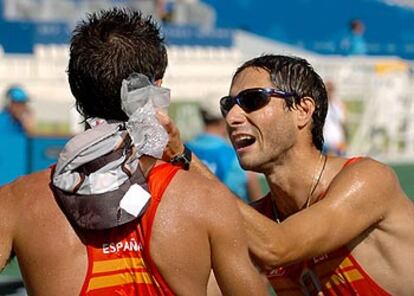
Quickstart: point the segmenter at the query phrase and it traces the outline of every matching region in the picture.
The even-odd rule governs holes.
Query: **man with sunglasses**
[[[322,155],[323,128],[328,106],[327,95],[323,81],[305,59],[276,55],[266,55],[247,61],[234,74],[229,95],[220,100],[221,110],[226,122],[229,136],[243,168],[265,174],[271,192],[253,205],[257,211],[239,202],[245,222],[251,252],[279,295],[303,294],[308,295],[414,295],[414,282],[410,280],[414,270],[414,206],[401,189],[397,178],[389,167],[369,158],[362,157],[349,159]],[[178,137],[178,132],[171,121],[162,117],[164,125],[171,136],[168,154],[183,150]],[[204,169],[195,157],[189,168],[200,171]]]

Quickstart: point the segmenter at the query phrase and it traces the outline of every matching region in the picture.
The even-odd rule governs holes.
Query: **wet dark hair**
[[[312,66],[304,59],[298,57],[278,55],[265,55],[251,59],[238,68],[233,77],[233,82],[237,75],[245,69],[251,67],[264,69],[269,72],[271,80],[275,87],[284,91],[297,93],[297,97],[290,97],[285,100],[287,106],[290,110],[298,104],[303,97],[311,97],[315,102],[315,110],[312,116],[313,121],[311,129],[312,140],[317,149],[322,150],[324,141],[323,134],[323,128],[327,112],[328,104],[327,93],[322,79],[314,70]]]
[[[76,107],[85,119],[92,117],[124,121],[128,118],[121,108],[120,89],[122,84],[122,80],[127,78],[133,72],[145,74],[153,81],[163,78],[167,64],[167,55],[164,40],[160,35],[159,28],[151,17],[143,17],[141,12],[128,9],[113,8],[113,9],[91,14],[74,29],[71,41],[69,66],[67,71],[71,90],[76,100]]]

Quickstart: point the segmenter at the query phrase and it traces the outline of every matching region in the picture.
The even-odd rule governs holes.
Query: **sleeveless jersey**
[[[291,295],[318,295],[318,291],[322,290],[323,295],[365,295],[386,296],[390,295],[376,283],[370,277],[362,268],[351,254],[351,252],[345,245],[335,251],[315,257],[305,261],[274,269],[267,273],[268,280],[276,291],[278,296]],[[263,198],[262,202],[258,203],[256,209],[263,214],[272,219],[276,218],[273,211],[273,203],[270,194]],[[361,158],[352,158],[345,163],[344,167],[359,160]]]
[[[148,178],[148,187],[151,194],[151,199],[147,209],[143,216],[139,219],[118,227],[110,229],[92,232],[92,239],[88,239],[87,245],[88,263],[88,267],[86,277],[81,291],[81,295],[95,296],[100,295],[175,295],[173,293],[158,271],[149,254],[151,233],[154,217],[165,190],[179,168],[173,166],[169,164],[163,164],[152,169]]]

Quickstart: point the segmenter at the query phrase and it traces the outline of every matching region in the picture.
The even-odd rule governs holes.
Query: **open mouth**
[[[256,139],[255,137],[248,135],[240,135],[233,138],[233,142],[234,146],[236,149],[240,149],[245,148],[255,143]]]

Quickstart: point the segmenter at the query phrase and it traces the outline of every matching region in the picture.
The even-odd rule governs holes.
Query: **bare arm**
[[[13,242],[14,217],[12,194],[9,186],[11,185],[0,187],[0,272],[4,269],[10,260],[11,259]]]
[[[213,198],[212,205],[210,209],[211,213],[209,221],[209,233],[212,256],[212,267],[216,278],[221,290],[224,295],[267,295],[266,285],[262,278],[251,261],[249,256],[247,243],[241,215],[237,207],[236,200],[227,188],[220,184],[220,186],[215,187],[214,194],[220,198],[219,209]]]
[[[325,253],[333,250],[350,242],[371,226],[378,224],[386,217],[392,209],[392,200],[400,191],[398,181],[394,173],[389,168],[370,159],[366,159],[352,165],[343,170],[333,182],[324,199],[309,208],[291,216],[279,225],[261,215],[253,209],[239,202],[248,235],[250,249],[262,266],[267,269]]]
[[[263,195],[263,194],[259,179],[259,175],[256,173],[249,171],[247,171],[247,176],[248,180],[247,187],[248,185],[248,190],[250,201],[254,201],[260,199]]]

